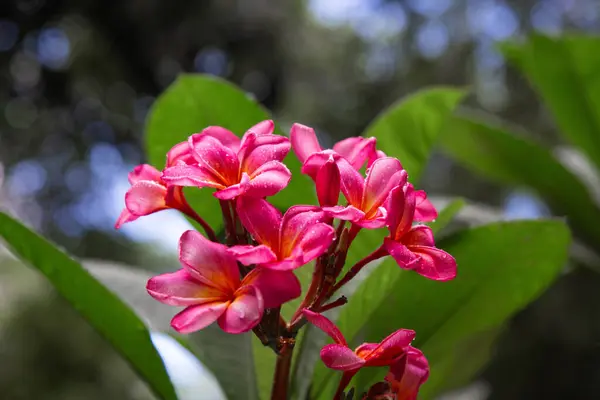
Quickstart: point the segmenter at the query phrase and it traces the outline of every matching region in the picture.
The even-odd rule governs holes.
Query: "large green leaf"
[[[186,140],[192,134],[212,125],[222,126],[241,136],[249,128],[256,123],[270,118],[268,112],[237,87],[223,80],[207,75],[186,75],[179,77],[155,102],[149,114],[146,130],[146,149],[149,162],[159,169],[164,168],[166,155],[173,145]],[[212,195],[210,189],[187,188],[185,192],[189,202],[215,230],[222,225],[220,208],[218,202]]]
[[[451,201],[438,213],[438,217],[433,221],[428,224],[434,234],[436,235],[444,229],[456,216],[466,204],[465,200],[458,198]]]
[[[449,120],[441,140],[444,149],[460,163],[487,177],[503,183],[527,186],[535,189],[558,215],[568,215],[569,220],[575,231],[580,234],[585,242],[594,247],[600,242],[600,210],[594,203],[586,187],[547,150],[531,141],[507,132],[498,126],[490,125],[473,118],[457,116]]]
[[[162,361],[152,343],[147,329],[134,312],[105,287],[97,281],[77,262],[47,241],[4,213],[0,213],[0,234],[11,251],[23,261],[40,271],[53,285],[60,294],[101,334],[119,351],[161,399],[176,400],[176,394],[167,374]]]
[[[576,145],[600,168],[600,38],[573,35],[556,38],[533,34],[525,43],[520,45],[509,43],[503,45],[502,50],[507,59],[518,67],[531,81],[542,96],[546,104],[553,114],[563,135],[567,140]]]
[[[376,137],[379,149],[383,150],[389,156],[397,157],[408,172],[410,180],[414,183],[418,182],[424,170],[445,120],[464,96],[466,92],[453,88],[438,87],[419,91],[391,106],[380,114],[366,129],[363,133],[364,137]]]
[[[433,376],[444,373],[448,357],[454,357],[462,345],[471,339],[498,328],[504,321],[539,295],[553,280],[566,262],[570,240],[568,229],[560,221],[522,221],[496,223],[460,231],[440,241],[438,245],[456,257],[458,264],[458,277],[451,282],[438,282],[429,280],[409,271],[402,271],[390,260],[384,261],[363,283],[342,312],[337,323],[341,330],[353,344],[362,341],[377,342],[398,328],[414,329],[417,333],[414,345],[423,350],[430,362]],[[332,395],[325,388],[340,377],[320,364],[314,376],[314,392],[320,400]],[[366,369],[359,380],[364,384],[372,382],[373,378],[386,372],[382,369]],[[448,384],[437,377],[435,387],[443,387]],[[432,394],[425,385],[424,392]]]

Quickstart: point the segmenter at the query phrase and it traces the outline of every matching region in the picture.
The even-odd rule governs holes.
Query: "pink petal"
[[[412,228],[409,232],[402,237],[402,243],[408,246],[424,246],[435,247],[435,242],[432,230],[428,226],[422,225],[417,225]]]
[[[316,181],[316,177],[319,171],[324,164],[328,161],[330,157],[334,157],[335,162],[342,157],[332,150],[324,150],[319,152],[313,153],[307,157],[303,164],[301,171],[304,174],[310,176],[313,181]]]
[[[225,311],[228,308],[229,302],[212,302],[188,307],[176,315],[171,322],[171,326],[178,332],[184,334],[191,333],[202,329],[216,321]]]
[[[351,137],[338,142],[333,146],[333,150],[345,158],[355,169],[359,170],[368,158],[375,153],[376,139],[374,138]]]
[[[406,269],[413,269],[419,260],[419,256],[416,255],[409,249],[403,244],[392,240],[389,238],[384,238],[384,246],[386,250],[395,260],[401,268]]]
[[[165,198],[167,191],[166,187],[153,181],[138,181],[129,189],[125,196],[125,204],[130,213],[137,216],[144,216],[167,208],[165,201]]]
[[[196,231],[188,230],[181,236],[179,244],[179,258],[186,271],[191,274],[193,278],[205,284],[219,289],[224,292],[233,292],[239,287],[240,281],[239,271],[234,256],[227,251],[227,247],[221,244],[212,242]]]
[[[350,204],[364,211],[362,204],[363,195],[365,188],[365,182],[361,174],[357,171],[343,158],[338,158],[336,162],[340,172],[341,180],[341,189],[344,195]]]
[[[246,132],[244,136],[251,134],[262,135],[269,135],[273,133],[274,129],[274,122],[271,120],[265,120],[258,123],[253,126]]]
[[[388,213],[387,222],[392,237],[396,240],[398,240],[411,229],[415,210],[415,204],[416,198],[410,185],[408,185],[403,188],[399,186],[393,189],[392,190],[388,200],[387,209]]]
[[[147,164],[142,164],[135,167],[132,172],[128,173],[128,179],[131,185],[135,184],[136,182],[143,181],[153,181],[161,184],[161,172],[152,166]]]
[[[429,222],[437,219],[438,213],[436,209],[433,205],[427,198],[426,192],[422,190],[417,190],[419,191],[415,191],[416,203],[416,207],[415,211],[414,220],[420,222]]]
[[[231,200],[240,196],[247,193],[250,187],[250,180],[249,176],[245,173],[243,173],[239,183],[234,184],[213,193],[213,196],[221,200]]]
[[[193,157],[197,160],[199,166],[204,169],[213,176],[225,186],[229,186],[238,182],[239,165],[237,154],[214,137],[200,134],[201,135],[192,135],[189,139]]]
[[[264,312],[264,303],[261,293],[254,286],[244,286],[236,291],[234,300],[229,305],[225,313],[220,316],[218,320],[218,324],[225,332],[235,334],[242,333],[250,330],[259,323]]]
[[[252,175],[245,195],[252,197],[265,197],[274,195],[286,187],[291,178],[291,173],[287,167],[282,163],[278,161],[271,161],[264,164],[255,170]]]
[[[421,246],[410,246],[407,248],[420,258],[412,268],[417,273],[427,278],[438,281],[445,281],[455,279],[457,272],[456,260],[451,255],[444,251],[435,247]]]
[[[342,345],[347,348],[347,343],[343,335],[335,325],[333,322],[323,315],[309,310],[305,308],[302,312],[306,319],[318,328],[322,330],[334,340],[336,344]]]
[[[243,225],[257,242],[265,245],[269,247],[277,254],[279,247],[279,230],[281,225],[282,217],[279,211],[265,200],[258,198],[253,198],[244,196],[237,199],[237,209],[238,215]]]
[[[363,220],[355,222],[357,223],[355,224],[363,228],[370,229],[376,229],[381,228],[385,226],[387,221],[387,211],[384,207],[379,207],[375,213],[368,218],[364,218]]]
[[[115,229],[119,229],[124,223],[126,223],[134,221],[139,218],[138,216],[131,214],[127,208],[124,208],[121,213],[116,223],[115,224]]]
[[[242,281],[242,285],[251,285],[258,289],[261,293],[263,298],[265,308],[272,308],[277,307],[301,295],[301,286],[297,277],[290,271],[277,271],[265,269],[260,267],[252,270]]]
[[[210,187],[217,188],[224,188],[222,180],[214,175],[204,168],[196,165],[191,165],[179,164],[174,166],[166,168],[163,172],[162,179],[165,182],[169,185],[180,186]]]
[[[266,163],[272,161],[282,161],[290,150],[290,145],[289,140],[285,137],[277,135],[258,135],[252,134],[247,136],[239,151],[238,155],[241,165],[241,170],[251,175],[261,166]]]
[[[428,362],[421,351],[409,345],[408,355],[397,362],[391,365],[389,372],[384,379],[389,382],[393,391],[397,396],[397,400],[416,400],[420,386],[426,381],[429,375],[429,367]]]
[[[379,150],[375,150],[374,152],[369,155],[367,163],[367,168],[370,168],[374,161],[375,161],[380,158],[387,157],[387,156],[383,151]]]
[[[333,156],[331,156],[328,160],[319,170],[316,177],[316,187],[317,197],[320,205],[324,207],[327,206],[333,206],[337,205],[340,191],[340,173]]]
[[[291,144],[294,151],[300,162],[304,164],[308,157],[314,153],[320,152],[321,148],[318,142],[314,129],[301,124],[296,123],[291,127],[290,136]]]
[[[341,207],[343,206],[336,206],[332,207],[323,207],[322,210],[332,217],[342,220],[356,222],[363,220],[365,216],[364,212],[353,206]]]
[[[325,253],[335,238],[335,229],[330,225],[323,223],[318,223],[305,229],[300,241],[295,245],[292,251],[291,257],[299,263],[295,268],[302,266],[310,262]]]
[[[280,234],[280,259],[290,256],[305,238],[309,230],[318,226],[326,217],[325,213],[317,207],[311,206],[293,206],[285,213],[282,219]]]
[[[367,213],[381,206],[388,197],[392,189],[398,186],[402,187],[406,184],[407,174],[402,168],[402,166],[397,159],[391,157],[387,157],[376,160],[368,171],[365,182],[364,196],[362,200],[362,205],[361,209]]]
[[[201,134],[213,137],[219,140],[222,144],[230,149],[236,153],[239,151],[241,140],[239,137],[227,129],[219,126],[210,126],[202,130]]]
[[[273,262],[277,260],[277,257],[269,247],[264,245],[255,246],[247,245],[239,245],[235,246],[229,247],[228,251],[235,256],[238,261],[245,265],[264,264]]]
[[[364,357],[369,366],[378,366],[389,365],[391,362],[396,360],[403,355],[406,349],[415,337],[415,333],[413,330],[403,329],[399,329],[381,341],[378,347]]]
[[[351,349],[344,345],[338,344],[327,344],[321,350],[320,355],[323,362],[327,367],[335,370],[350,371],[358,369],[364,365],[365,361],[357,355]]]
[[[174,306],[188,306],[219,301],[227,300],[227,295],[214,287],[205,285],[197,281],[183,268],[175,272],[162,274],[150,279],[147,284],[146,289],[151,296],[162,303]]]
[[[167,156],[166,166],[170,167],[180,163],[183,164],[189,164],[194,162],[191,152],[190,144],[186,141],[177,144],[168,151]]]

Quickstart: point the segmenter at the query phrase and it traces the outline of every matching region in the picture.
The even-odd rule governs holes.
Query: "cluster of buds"
[[[164,209],[176,209],[201,225],[205,234],[192,230],[185,232],[179,242],[180,270],[151,278],[147,285],[148,294],[164,304],[186,307],[172,319],[172,327],[181,334],[197,331],[215,322],[227,333],[238,334],[252,330],[263,343],[289,362],[297,333],[308,321],[328,334],[335,341],[321,349],[321,357],[326,366],[343,372],[335,398],[341,398],[352,377],[363,367],[389,367],[384,390],[398,399],[414,399],[420,386],[429,376],[428,362],[421,352],[410,345],[416,334],[413,330],[400,329],[378,343],[365,343],[352,350],[337,326],[321,313],[345,304],[347,300],[337,292],[371,261],[390,255],[401,268],[438,281],[453,279],[457,273],[454,257],[435,247],[432,230],[423,223],[434,220],[438,214],[423,190],[415,190],[399,160],[376,150],[376,139],[356,137],[340,141],[331,149],[321,149],[313,129],[299,124],[293,124],[289,138],[273,134],[273,121],[263,121],[250,128],[241,139],[225,128],[212,126],[190,136],[188,141],[176,145],[167,153],[165,170],[159,171],[150,165],[140,165],[128,176],[132,185],[125,197],[126,206],[115,226]],[[295,205],[282,213],[266,199],[284,189],[292,177],[283,162],[291,147],[302,164],[302,173],[308,175],[315,184],[319,205]],[[220,204],[224,223],[224,243],[220,243],[213,229],[190,206],[182,193],[185,186],[215,189],[213,195]],[[343,272],[348,251],[361,229],[387,229],[390,233],[376,250]],[[314,261],[313,278],[295,314],[287,322],[280,314],[281,305],[302,295],[302,288],[293,270],[304,267]],[[346,201],[339,205],[340,191]]]

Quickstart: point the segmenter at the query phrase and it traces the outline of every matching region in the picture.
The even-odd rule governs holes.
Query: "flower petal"
[[[348,346],[346,341],[343,335],[335,325],[333,322],[323,315],[309,310],[305,308],[302,312],[306,319],[318,328],[322,330],[334,340],[336,344],[342,345],[346,347]]]
[[[291,173],[287,167],[282,163],[278,161],[271,161],[264,164],[255,170],[252,175],[245,195],[252,197],[265,197],[274,195],[286,187],[291,178]]]
[[[308,157],[314,153],[320,152],[321,150],[317,137],[313,128],[297,123],[292,126],[290,133],[290,137],[292,148],[300,162],[304,164]]]
[[[330,157],[334,157],[335,162],[342,157],[332,150],[324,150],[322,151],[310,154],[306,159],[303,164],[301,171],[304,174],[310,176],[313,181],[316,181],[316,177],[319,171],[324,164],[328,161]]]
[[[370,157],[373,158],[376,151],[376,138],[351,137],[338,142],[333,146],[333,150],[345,158],[356,170],[360,170],[362,166]]]
[[[381,206],[389,196],[391,190],[397,186],[403,187],[406,183],[407,179],[407,173],[402,168],[402,166],[397,159],[390,157],[386,157],[376,160],[368,171],[366,177],[364,195],[361,208],[367,215],[372,211]]]
[[[433,233],[430,227],[423,225],[417,225],[412,228],[409,232],[402,237],[402,243],[408,246],[424,246],[435,247],[435,242],[434,238]]]
[[[175,272],[162,274],[151,278],[148,282],[146,288],[149,294],[154,298],[162,303],[174,306],[188,306],[219,301],[227,300],[227,297],[219,290],[213,287],[205,285],[197,281],[183,268]]]
[[[251,285],[258,289],[261,293],[263,298],[265,308],[271,308],[278,307],[284,303],[301,296],[301,286],[297,277],[290,271],[276,271],[258,267],[254,269],[246,275],[242,282],[242,285]]]
[[[360,173],[353,168],[343,157],[336,160],[336,161],[341,177],[341,189],[344,195],[350,204],[364,211],[365,211],[362,207],[362,200],[365,187],[365,181]]]
[[[423,190],[418,190],[414,192],[416,201],[415,210],[414,220],[420,222],[429,222],[437,219],[438,213],[435,207],[427,198],[426,192]]]
[[[273,206],[263,199],[243,196],[237,199],[237,203],[236,208],[241,221],[244,226],[256,241],[269,247],[277,254],[279,247],[279,230],[281,225],[282,217],[279,211]]]
[[[385,226],[387,221],[387,210],[383,207],[379,207],[376,212],[369,217],[370,218],[365,218],[361,221],[357,221],[355,224],[363,228],[370,229],[377,229]]]
[[[274,122],[271,120],[265,120],[256,124],[250,128],[248,130],[245,134],[244,136],[249,135],[247,134],[265,135],[269,135],[273,133],[274,129]]]
[[[186,141],[177,144],[170,149],[167,153],[167,157],[166,166],[170,167],[180,163],[183,164],[189,164],[194,162],[191,152],[190,144]]]
[[[296,268],[306,264],[325,253],[335,238],[335,229],[330,225],[323,223],[318,223],[311,226],[307,226],[304,230],[300,240],[296,244],[292,250],[291,257],[299,263]]]
[[[213,193],[213,196],[221,200],[231,200],[246,193],[250,186],[250,180],[249,176],[245,173],[243,173],[239,183],[234,184]]]
[[[271,161],[282,161],[290,150],[290,144],[288,138],[277,135],[262,135],[250,134],[245,139],[238,153],[238,158],[241,164],[241,170],[253,176],[254,171],[264,164]]]
[[[154,181],[138,181],[129,189],[125,196],[125,204],[130,213],[137,216],[144,216],[167,208],[165,198],[167,191],[166,187]]]
[[[262,264],[270,263],[276,261],[277,257],[269,247],[264,245],[255,246],[247,245],[239,245],[235,246],[229,247],[228,251],[235,256],[238,261],[245,265]]]
[[[391,238],[384,238],[384,246],[386,250],[395,260],[400,267],[404,269],[413,269],[419,260],[419,256],[415,255],[408,247],[403,244],[390,239]]]
[[[211,136],[199,134],[200,135],[193,135],[189,138],[189,142],[192,149],[192,154],[198,163],[198,165],[207,171],[225,186],[229,186],[238,183],[239,164],[236,153],[222,143],[217,139]]]
[[[147,164],[142,164],[135,167],[128,175],[128,179],[131,185],[135,184],[136,182],[143,181],[153,181],[161,184],[161,172],[152,166]]]
[[[396,360],[405,353],[407,346],[409,346],[415,336],[415,331],[406,329],[399,329],[382,340],[378,347],[368,354],[364,356],[368,366],[377,366],[390,365],[390,363]]]
[[[351,349],[344,345],[338,344],[328,344],[323,347],[320,352],[320,355],[323,362],[327,367],[335,370],[348,371],[356,370],[363,366],[366,362],[352,351]]]
[[[396,240],[399,240],[411,229],[414,217],[416,197],[410,184],[403,188],[399,186],[395,187],[391,192],[388,200],[386,208],[388,212],[387,222],[392,238]]]
[[[309,229],[314,228],[324,220],[326,215],[320,208],[313,206],[291,206],[283,216],[280,231],[280,247],[279,258],[281,259],[290,256],[303,239]]]
[[[178,332],[184,334],[191,333],[202,329],[216,321],[225,311],[230,303],[228,302],[212,302],[188,307],[173,317],[170,325]]]
[[[416,400],[419,388],[427,379],[429,375],[429,366],[427,360],[421,351],[409,345],[409,349],[406,357],[404,357],[397,362],[391,365],[388,373],[384,379],[390,383],[393,392],[397,395],[397,400]]]
[[[138,216],[131,214],[127,208],[124,208],[121,213],[116,223],[115,224],[115,229],[119,229],[124,223],[126,223],[134,221],[139,218]]]
[[[234,300],[230,303],[225,312],[218,318],[218,324],[225,332],[235,334],[247,332],[259,323],[264,312],[264,304],[262,296],[259,290],[252,286],[244,286],[236,291]]]
[[[355,207],[350,205],[346,207],[339,206],[329,207],[322,207],[323,211],[332,217],[342,220],[356,222],[363,220],[365,216],[364,212]]]
[[[186,271],[192,275],[192,277],[205,284],[219,289],[224,292],[228,291],[232,293],[239,287],[240,279],[237,263],[233,255],[227,251],[227,247],[221,244],[212,242],[196,231],[188,230],[181,236],[179,244],[179,258]]]
[[[333,156],[330,157],[327,162],[320,168],[315,180],[317,196],[319,203],[322,207],[329,206],[336,206],[338,202],[340,190],[340,173]]]
[[[224,184],[220,178],[216,177],[205,168],[195,165],[178,164],[174,166],[166,168],[163,172],[162,176],[162,180],[169,185],[180,186],[211,187],[220,189],[225,187]]]
[[[455,279],[457,272],[456,260],[448,253],[438,248],[426,246],[408,246],[408,249],[418,256],[419,258],[415,265],[411,267],[417,273],[427,278],[438,281],[445,281]]]
[[[225,146],[229,148],[236,153],[239,151],[241,140],[239,137],[229,130],[225,128],[218,126],[210,126],[202,130],[201,134],[213,137],[217,139]]]

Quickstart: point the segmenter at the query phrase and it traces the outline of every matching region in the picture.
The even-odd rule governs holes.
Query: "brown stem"
[[[328,294],[329,298],[332,295],[344,285],[357,275],[364,266],[371,262],[380,258],[384,257],[387,253],[383,247],[380,247],[372,253],[359,261],[353,266],[350,269],[331,289]]]
[[[277,357],[276,365],[273,382],[271,400],[288,400],[288,395],[289,377],[295,339],[291,338],[286,339],[282,338],[282,346]]]
[[[218,200],[222,211],[225,228],[226,242],[230,245],[235,244],[236,239],[234,222],[231,213],[230,202],[226,200]]]
[[[187,206],[181,211],[188,216],[193,219],[201,225],[209,239],[214,242],[218,242],[218,239],[214,231],[207,222],[196,213],[191,207]]]
[[[341,296],[341,297],[328,304],[318,307],[317,312],[321,313],[346,304],[348,301],[346,297],[345,296]]]

